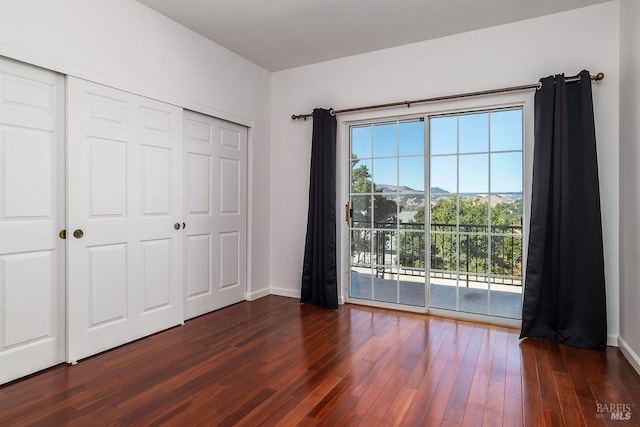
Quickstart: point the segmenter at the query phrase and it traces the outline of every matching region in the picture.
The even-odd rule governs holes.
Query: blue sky
[[[431,187],[439,187],[453,193],[488,193],[490,183],[492,193],[522,191],[522,152],[504,152],[522,149],[522,110],[511,110],[453,116],[434,117],[430,119]],[[352,128],[352,154],[363,160],[358,164],[367,164],[375,183],[406,186],[420,191],[424,191],[424,121],[411,121]],[[394,158],[377,158],[400,155],[398,161]],[[460,167],[459,182],[457,171],[458,163]],[[491,164],[491,172],[489,175],[489,160]],[[374,157],[368,161],[363,159]]]

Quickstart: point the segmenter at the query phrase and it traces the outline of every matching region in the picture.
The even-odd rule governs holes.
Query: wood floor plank
[[[483,338],[482,330],[475,328],[469,339],[468,345],[466,346],[461,368],[459,372],[452,390],[444,415],[444,419],[455,424],[460,424],[462,422],[470,392],[474,374],[477,368],[477,364]]]
[[[504,406],[503,421],[503,425],[507,425],[514,427],[518,427],[524,425],[523,416],[523,407],[522,400],[509,397],[505,397]]]
[[[269,296],[256,301],[242,303],[190,320],[185,324],[81,361],[77,366],[59,365],[38,374],[0,386],[0,426],[145,426],[149,425],[328,426],[518,426],[522,425],[541,426],[639,426],[640,414],[640,378],[616,348],[600,352],[578,349],[543,340],[519,340],[517,330],[410,313],[347,304],[336,310],[327,310],[284,297]],[[618,422],[597,414],[597,403],[619,403],[633,405],[632,420]]]
[[[466,406],[462,424],[463,427],[477,427],[481,426],[484,414],[484,405],[472,401],[468,401]]]

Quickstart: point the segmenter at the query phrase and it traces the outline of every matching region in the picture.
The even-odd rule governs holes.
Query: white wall
[[[618,312],[619,273],[618,262],[619,182],[618,117],[619,100],[618,85],[618,2],[610,2],[591,7],[404,46],[277,72],[272,75],[272,159],[271,180],[272,192],[271,209],[271,287],[275,293],[298,296],[306,227],[311,129],[311,121],[291,121],[290,114],[311,112],[314,107],[329,107],[340,108],[533,83],[541,77],[562,72],[572,75],[587,67],[593,74],[600,71],[606,72],[606,80],[593,86],[602,200],[610,343],[614,343],[619,331]],[[387,111],[389,115],[406,113],[406,108]]]
[[[620,347],[635,368],[640,373],[640,300],[640,224],[638,220],[640,209],[640,135],[640,83],[638,79],[640,72],[640,33],[637,28],[638,19],[640,19],[640,3],[636,0],[620,0],[620,54],[621,58],[620,75],[621,92],[620,101],[620,272]]]
[[[154,98],[252,127],[250,131],[250,160],[252,192],[249,197],[253,210],[250,228],[252,234],[250,276],[251,291],[256,292],[268,288],[269,260],[266,255],[269,249],[270,105],[270,74],[262,68],[215,44],[133,0],[0,0],[0,54],[57,71]]]

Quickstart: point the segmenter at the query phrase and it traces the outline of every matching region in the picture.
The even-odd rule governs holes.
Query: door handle
[[[66,229],[64,229],[60,231],[58,235],[59,235],[60,239],[66,239]]]
[[[346,203],[345,208],[345,218],[347,225],[351,225],[352,213],[351,202],[350,200]]]
[[[180,225],[179,223],[175,223],[173,227],[175,230],[179,230],[180,229]]]
[[[82,238],[84,234],[82,230],[81,229],[77,229],[73,232],[73,236],[78,239]]]

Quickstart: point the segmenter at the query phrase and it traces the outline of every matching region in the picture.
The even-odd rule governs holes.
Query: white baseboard
[[[284,288],[272,287],[270,289],[270,294],[274,295],[283,296],[287,297],[300,299],[301,295],[301,291],[299,289],[297,290],[288,289]]]
[[[244,298],[248,301],[254,301],[260,298],[267,296],[271,293],[269,288],[264,289],[252,292],[247,292]]]
[[[618,346],[620,350],[625,357],[640,376],[640,358],[626,342],[622,337],[618,337]]]
[[[270,294],[273,295],[282,296],[299,299],[301,298],[301,290],[294,290],[282,288],[272,287],[270,289]],[[339,296],[338,301],[339,305],[343,305],[346,301],[345,296]]]
[[[607,335],[607,346],[619,347],[619,336],[617,335]]]

